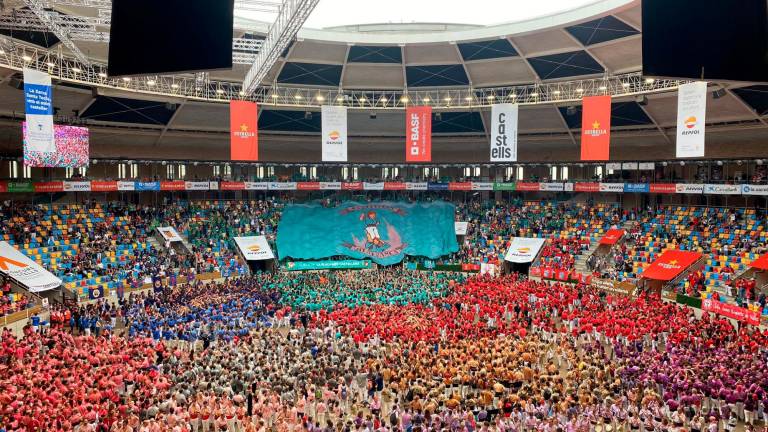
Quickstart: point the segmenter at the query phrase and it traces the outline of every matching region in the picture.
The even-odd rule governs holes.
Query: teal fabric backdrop
[[[326,208],[319,204],[290,205],[285,208],[278,226],[277,247],[281,259],[290,258],[308,260],[324,259],[329,257],[341,255],[358,259],[369,258],[382,265],[391,265],[402,261],[406,255],[421,256],[433,259],[458,251],[454,225],[455,208],[452,204],[444,202],[412,204],[383,202],[377,203],[364,203],[346,202],[336,207]]]

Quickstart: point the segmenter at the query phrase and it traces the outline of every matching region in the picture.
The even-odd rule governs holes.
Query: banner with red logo
[[[574,189],[577,192],[599,192],[600,190],[600,184],[598,183],[576,183]]]
[[[582,121],[581,148],[581,160],[588,161],[600,161],[609,160],[610,137],[611,121],[611,96],[595,96],[583,98]]]
[[[386,182],[384,185],[384,190],[397,191],[407,190],[406,189],[406,184],[403,182]]]
[[[678,91],[678,103],[676,149],[676,158],[693,157],[705,157],[705,129],[707,94],[707,82],[694,82],[679,86]]]
[[[0,193],[4,193],[8,192],[8,189],[7,182],[3,181],[0,181]]]
[[[673,279],[694,263],[701,258],[701,254],[696,252],[677,250],[669,250],[664,253],[648,267],[642,272],[641,277],[655,280],[668,281]]]
[[[161,181],[160,187],[162,191],[186,191],[186,181]]]
[[[406,113],[406,162],[429,162],[432,160],[431,155],[432,109],[430,106],[416,106],[414,107],[408,107]]]
[[[759,269],[764,270],[768,270],[768,254],[766,254],[761,256],[750,264],[750,267]]]
[[[297,190],[304,191],[319,191],[320,189],[320,183],[318,182],[298,182],[297,185]]]
[[[540,189],[540,184],[538,183],[534,183],[518,182],[516,185],[516,190],[519,191],[537,191],[537,193]]]
[[[109,192],[118,191],[118,186],[117,181],[91,181],[91,191],[96,192]]]
[[[624,236],[625,232],[623,229],[609,229],[601,239],[599,243],[602,245],[614,245]]]
[[[542,271],[540,267],[531,267],[529,271],[529,276],[534,277],[541,277]]]
[[[231,160],[238,161],[258,161],[258,107],[256,103],[245,101],[231,100],[230,105],[231,150]]]
[[[64,186],[63,182],[59,181],[54,181],[52,182],[38,182],[34,183],[34,191],[37,193],[45,193],[64,192]]]
[[[710,299],[706,299],[702,301],[702,309],[705,311],[717,314],[753,325],[760,325],[761,317],[759,312],[750,310],[746,308],[739,307],[735,305],[724,303]]]
[[[472,183],[466,182],[450,182],[448,188],[451,191],[471,191],[472,189]]]
[[[672,194],[676,193],[676,184],[662,183],[654,183],[650,185],[650,193],[655,193]]]
[[[363,183],[361,182],[346,182],[342,183],[342,190],[353,191],[359,190],[363,190]]]
[[[244,182],[221,182],[220,185],[220,189],[223,191],[241,191],[245,190],[245,186],[246,186]]]

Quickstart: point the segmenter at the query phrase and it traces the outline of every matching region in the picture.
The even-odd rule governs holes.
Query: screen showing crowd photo
[[[54,125],[55,143],[55,152],[40,152],[30,150],[27,144],[28,129],[25,121],[22,126],[23,127],[24,147],[24,165],[32,167],[65,167],[74,168],[87,167],[89,163],[89,129],[82,127],[58,125]]]

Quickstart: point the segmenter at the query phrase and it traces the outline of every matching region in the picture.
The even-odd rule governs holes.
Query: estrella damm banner
[[[282,259],[320,260],[335,256],[345,256],[357,259],[369,258],[380,265],[391,265],[402,261],[406,255],[427,257],[432,260],[458,251],[454,222],[455,207],[451,204],[444,202],[411,204],[386,202],[370,203],[345,202],[338,206],[330,208],[317,204],[293,205],[286,207],[278,226],[277,246]]]

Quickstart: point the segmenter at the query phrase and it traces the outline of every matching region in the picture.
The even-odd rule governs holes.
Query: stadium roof
[[[367,137],[372,155],[392,149],[391,142],[379,138],[403,136],[404,105],[430,104],[443,114],[435,122],[436,135],[457,137],[455,144],[445,145],[461,156],[481,160],[487,156],[472,146],[487,143],[490,104],[501,101],[520,101],[521,144],[553,149],[552,158],[558,157],[556,149],[575,150],[580,120],[580,98],[587,94],[614,94],[614,142],[639,148],[672,144],[676,120],[676,80],[646,80],[641,74],[641,17],[639,0],[599,0],[574,9],[516,22],[487,26],[459,24],[374,24],[301,30],[272,69],[256,97],[264,109],[258,122],[265,135],[264,143],[273,142],[276,149],[284,148],[287,134],[298,136],[317,134],[320,104],[335,103],[350,106],[350,136]],[[99,75],[107,54],[108,25],[107,0],[50,0],[56,21],[70,29],[68,35],[93,64],[83,66],[19,0],[5,0],[6,9],[0,20],[0,79],[13,85],[0,87],[0,136],[16,141],[19,117],[24,112],[19,70],[25,65],[52,72],[57,83],[53,102],[63,116],[78,114],[91,125],[112,128],[93,132],[93,142],[112,145],[116,152],[134,150],[127,142],[153,149],[190,146],[227,148],[228,100],[239,97],[240,85],[269,24],[238,17],[233,35],[236,64],[232,71],[139,78],[126,81]],[[735,143],[765,139],[768,90],[760,85],[711,84],[708,111],[708,142]],[[309,148],[316,138],[292,139],[296,149]],[[375,120],[368,116],[372,110],[379,112]]]

